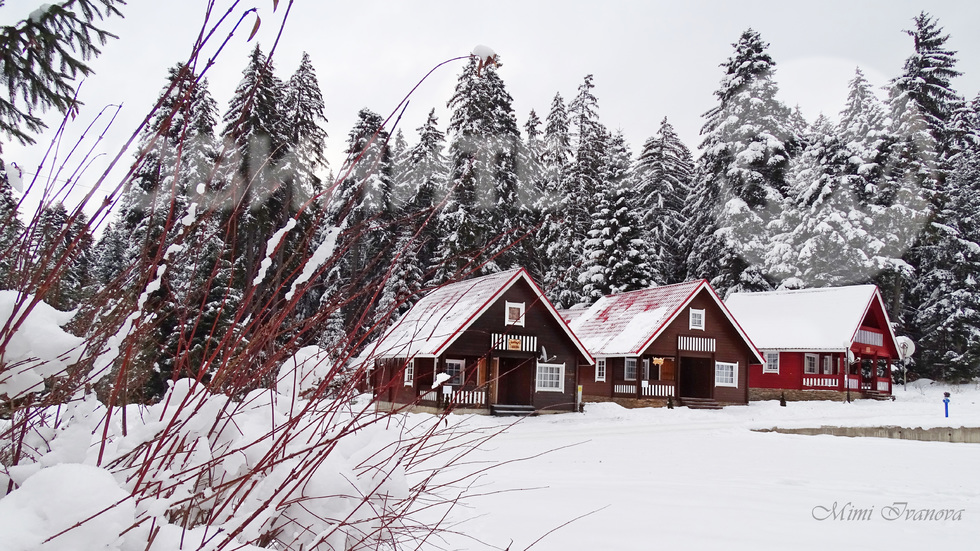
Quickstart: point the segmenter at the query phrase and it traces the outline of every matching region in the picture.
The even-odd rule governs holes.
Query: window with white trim
[[[596,382],[602,382],[606,381],[606,359],[596,359],[596,367],[595,378]]]
[[[779,351],[765,351],[764,354],[766,361],[763,367],[763,373],[779,373]]]
[[[414,382],[414,359],[409,359],[405,365],[404,372],[404,386],[412,386]]]
[[[505,310],[506,312],[505,325],[512,326],[525,326],[525,302],[505,302]]]
[[[465,361],[460,359],[445,359],[445,373],[452,377],[446,382],[450,385],[462,385],[463,381],[463,375],[465,368]]]
[[[804,359],[804,374],[818,374],[818,355],[814,354],[805,354]]]
[[[637,372],[637,362],[636,358],[625,358],[625,371],[624,376],[625,380],[630,381],[636,380]]]
[[[535,387],[537,391],[564,392],[564,385],[565,363],[557,364],[537,363],[537,370]]]
[[[738,387],[738,363],[720,362],[716,362],[715,382],[715,386]]]
[[[691,308],[689,311],[689,329],[694,330],[705,330],[705,309],[697,309]]]
[[[650,358],[643,358],[642,363],[642,376],[643,380],[650,380]]]
[[[833,373],[832,358],[830,355],[824,355],[822,358],[822,362],[823,374],[829,375]]]

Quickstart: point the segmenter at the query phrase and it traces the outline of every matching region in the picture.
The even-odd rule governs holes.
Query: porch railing
[[[675,396],[675,384],[671,381],[649,381],[648,385],[641,388],[642,396],[647,397],[671,397]]]
[[[888,392],[890,389],[890,385],[888,379],[877,379],[877,390],[880,392]]]
[[[487,401],[486,392],[485,388],[454,389],[450,388],[448,392],[437,390],[424,390],[419,392],[419,402],[424,405],[439,407],[447,406],[451,404],[456,406],[479,407],[486,407]]]
[[[651,380],[647,381],[641,381],[639,386],[635,383],[618,383],[614,384],[614,395],[620,397],[659,397],[664,398],[676,396],[675,391],[675,385],[674,381]]]
[[[852,390],[858,390],[860,387],[860,379],[856,376],[848,376],[847,383],[847,387]]]
[[[805,376],[803,379],[803,386],[809,388],[818,388],[825,389],[829,388],[836,389],[840,388],[840,380],[838,376]]]

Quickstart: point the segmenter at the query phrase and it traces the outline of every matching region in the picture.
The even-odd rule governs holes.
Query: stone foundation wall
[[[846,391],[826,390],[804,390],[782,389],[756,388],[749,388],[749,401],[772,400],[779,400],[784,393],[786,401],[802,401],[815,400],[838,401],[846,401],[848,393]],[[849,399],[854,400],[863,398],[861,392],[851,390]]]

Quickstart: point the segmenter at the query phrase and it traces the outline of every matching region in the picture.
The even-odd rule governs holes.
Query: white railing
[[[883,335],[869,330],[860,329],[857,334],[855,341],[862,344],[878,346],[883,346]]]
[[[614,394],[629,394],[636,395],[636,385],[632,384],[615,384],[614,387]]]
[[[438,398],[438,394],[435,390],[430,390],[420,394],[420,401],[430,401],[435,402]]]
[[[837,388],[839,385],[839,379],[835,377],[804,377],[803,382],[803,386],[826,388]]]
[[[881,392],[888,392],[889,390],[889,383],[887,380],[881,381],[883,380],[879,380],[878,382],[877,380],[877,390]]]
[[[860,388],[860,382],[857,378],[849,377],[847,381],[847,388],[854,390],[856,390]]]
[[[483,390],[455,390],[445,395],[445,399],[447,403],[452,403],[462,405],[472,405],[483,406],[486,402],[486,392]]]
[[[642,387],[642,396],[654,397],[675,396],[675,386],[671,383],[664,383],[652,382],[646,386]]]

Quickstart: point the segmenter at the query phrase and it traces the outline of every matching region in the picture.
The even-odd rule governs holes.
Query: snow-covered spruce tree
[[[579,303],[583,300],[581,275],[584,269],[584,244],[593,225],[592,215],[595,200],[600,192],[608,158],[607,149],[610,140],[609,133],[598,119],[598,101],[594,93],[593,74],[585,77],[569,107],[570,134],[572,151],[572,158],[563,181],[564,187],[560,191],[557,211],[560,215],[552,231],[549,254],[554,260],[552,274],[549,278],[551,297],[556,304],[566,307]]]
[[[448,167],[445,155],[445,134],[438,128],[438,119],[433,108],[423,125],[417,129],[419,136],[419,142],[408,149],[403,162],[398,195],[405,198],[405,206],[400,216],[409,218],[401,224],[410,226],[417,235],[418,246],[417,259],[423,274],[427,274],[434,262],[439,241],[438,212],[447,192],[446,185]]]
[[[34,255],[31,265],[39,270],[51,271],[53,275],[47,282],[48,286],[44,293],[44,301],[59,310],[68,311],[77,308],[84,298],[84,293],[92,280],[92,253],[94,240],[88,226],[87,218],[82,212],[73,220],[63,203],[58,202],[45,207],[39,219],[39,227],[32,235],[37,242],[32,248]],[[66,265],[56,268],[55,264],[62,262]]]
[[[887,131],[887,117],[878,98],[860,68],[856,68],[854,77],[849,83],[847,102],[840,114],[840,120],[836,131],[849,156],[845,171],[849,178],[851,190],[856,194],[856,200],[863,207],[878,201],[878,190],[882,184],[884,166],[891,139]]]
[[[346,153],[351,162],[355,162],[353,169],[337,187],[331,196],[326,219],[328,225],[340,227],[343,231],[337,244],[345,259],[337,268],[343,271],[335,275],[342,294],[348,294],[349,300],[342,306],[348,332],[360,336],[367,330],[374,319],[375,298],[370,290],[381,286],[391,261],[396,234],[392,204],[392,182],[393,161],[388,143],[390,135],[383,128],[384,119],[378,114],[366,108],[359,111],[357,121],[349,133]],[[322,233],[327,229],[322,227],[318,230]]]
[[[646,141],[633,170],[636,202],[634,207],[638,212],[645,239],[651,248],[652,280],[657,283],[666,284],[682,282],[686,277],[686,261],[691,245],[686,231],[687,223],[683,210],[690,200],[692,181],[694,170],[691,154],[665,117],[657,133]]]
[[[652,269],[648,252],[649,248],[640,225],[630,174],[631,156],[622,134],[618,132],[609,139],[608,157],[602,179],[601,188],[596,197],[592,226],[583,245],[584,263],[579,279],[583,303],[591,304],[606,295],[646,288],[655,283],[651,278]]]
[[[841,139],[832,123],[822,115],[814,124],[805,139],[807,147],[798,157],[790,174],[791,191],[784,214],[776,224],[779,235],[774,235],[768,258],[768,272],[790,287],[813,287],[836,286],[867,282],[875,272],[876,238],[868,233],[869,210],[867,206],[861,205],[856,192],[863,180],[848,173],[852,159],[851,151]]]
[[[305,194],[319,193],[323,186],[320,173],[329,166],[325,155],[327,134],[322,126],[328,122],[325,113],[325,107],[317,77],[309,55],[304,51],[299,66],[286,83],[282,118],[287,141],[287,153],[281,167],[286,179],[296,181],[293,185],[301,188]]]
[[[23,223],[17,215],[17,202],[14,197],[12,187],[7,175],[7,171],[4,162],[0,158],[0,289],[15,289],[14,276],[16,268],[17,251],[23,242],[22,238],[25,228]]]
[[[905,62],[903,74],[891,81],[890,100],[894,120],[896,110],[902,110],[906,104],[914,104],[921,114],[938,148],[937,153],[940,159],[947,157],[951,143],[949,123],[955,110],[963,101],[960,95],[952,89],[951,80],[962,73],[956,70],[955,52],[947,49],[946,45],[949,35],[945,34],[933,17],[924,11],[914,18],[914,28],[904,31],[913,38],[914,52]]]
[[[90,75],[93,71],[86,63],[101,53],[100,47],[116,36],[99,27],[99,22],[113,15],[123,17],[119,7],[126,4],[124,0],[71,0],[63,2],[42,5],[26,19],[0,29],[0,72],[6,85],[0,95],[0,131],[24,145],[35,143],[32,136],[46,128],[38,113],[52,107],[64,113],[75,109],[76,77]]]
[[[544,270],[541,281],[551,298],[556,299],[552,290],[568,277],[567,270],[572,265],[571,250],[567,245],[567,219],[561,209],[561,205],[568,182],[573,155],[571,142],[569,117],[562,96],[556,93],[547,116],[543,138],[544,148],[541,163],[543,174],[543,192],[537,203],[537,209],[545,216],[537,237],[540,249],[545,252]]]
[[[918,331],[907,323],[915,319],[922,296],[908,291],[917,285],[916,278],[930,279],[929,272],[933,270],[945,271],[953,267],[941,265],[942,260],[928,252],[942,239],[935,230],[949,221],[940,220],[944,212],[950,212],[947,204],[953,193],[946,184],[951,139],[950,124],[960,98],[950,87],[950,79],[956,76],[954,53],[944,48],[947,38],[932,18],[923,12],[914,19],[915,28],[906,32],[913,38],[914,52],[906,61],[903,74],[892,80],[888,99],[891,121],[889,132],[893,137],[887,155],[878,203],[893,210],[884,225],[892,227],[922,229],[921,233],[902,232],[897,235],[886,256],[887,263],[876,280],[888,299],[893,318],[900,327],[914,333]],[[881,233],[892,237],[886,227]]]
[[[545,251],[547,231],[543,229],[549,221],[550,213],[544,161],[545,157],[545,142],[541,127],[542,123],[535,110],[531,109],[524,127],[525,131],[525,140],[520,149],[520,178],[529,191],[530,198],[527,205],[528,211],[527,223],[534,233],[526,239],[530,251]],[[537,281],[542,281],[550,266],[548,255],[530,252],[524,256],[522,264],[528,269]]]
[[[494,66],[485,66],[478,72],[475,57],[466,66],[460,76],[453,96],[448,103],[452,113],[448,129],[450,138],[449,155],[448,198],[438,220],[441,239],[436,258],[436,281],[447,281],[472,273],[485,274],[519,265],[522,257],[512,246],[527,230],[527,198],[518,175],[520,137],[512,105],[512,100]]]
[[[282,111],[284,103],[284,84],[275,76],[273,66],[257,44],[251,53],[241,81],[237,86],[222,120],[225,126],[221,134],[224,141],[226,154],[219,161],[221,168],[219,190],[227,201],[226,208],[229,220],[229,243],[235,251],[235,278],[240,289],[244,289],[256,275],[265,252],[266,244],[276,230],[284,226],[289,216],[289,203],[277,166],[286,154],[288,139]],[[252,303],[260,303],[267,299],[267,293],[262,292],[253,297]],[[274,292],[277,286],[273,282],[262,287]],[[278,267],[269,270],[275,274]]]
[[[711,194],[718,199],[712,210],[714,221],[704,220],[697,229],[701,232],[695,242],[689,264],[690,276],[710,278],[713,285],[723,294],[738,291],[755,291],[768,289],[772,286],[761,264],[769,238],[766,224],[779,213],[787,188],[786,171],[797,140],[789,125],[790,111],[776,99],[777,87],[772,78],[775,64],[767,52],[768,45],[755,30],[745,30],[734,47],[736,51],[722,66],[726,72],[716,93],[719,105],[707,112],[702,130],[700,186],[718,188]]]
[[[976,207],[976,199],[980,193],[980,147],[959,154],[947,181],[950,195],[943,210],[936,213],[929,234],[931,238],[917,247],[924,261],[914,288],[910,291],[918,305],[913,322],[919,350],[909,368],[915,375],[949,381],[968,381],[980,376],[980,277],[980,219]]]

